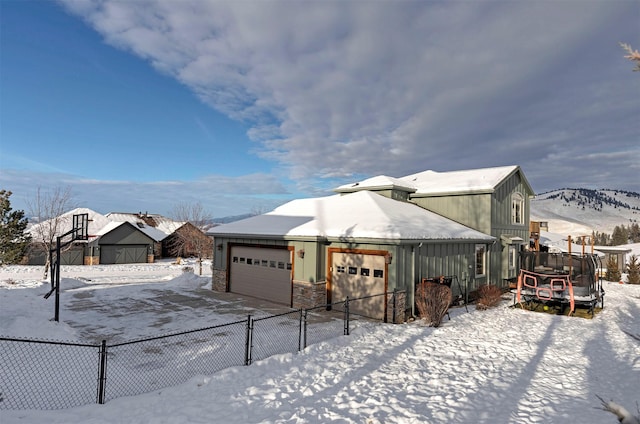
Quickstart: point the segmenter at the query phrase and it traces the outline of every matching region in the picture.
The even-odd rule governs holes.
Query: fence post
[[[349,297],[346,297],[345,301],[344,314],[344,335],[349,335],[350,331],[349,330],[349,317],[350,319],[349,312]]]
[[[106,340],[102,340],[100,347],[99,354],[99,374],[98,379],[97,402],[99,404],[105,404],[106,375],[107,363],[107,344]]]
[[[304,310],[303,319],[304,319],[303,328],[303,348],[304,350],[307,346],[307,324],[308,311],[306,310]]]
[[[397,288],[394,288],[392,298],[392,323],[395,324],[396,324],[396,302],[397,292]]]
[[[303,350],[301,349],[302,339],[302,333],[303,321],[302,323],[303,315],[303,310],[301,307],[299,311],[300,312],[299,321],[299,329],[298,334],[299,338],[298,343],[298,351]]]
[[[252,322],[251,314],[249,314],[247,320],[246,334],[245,355],[245,365],[250,365],[251,363],[251,354],[252,332]]]

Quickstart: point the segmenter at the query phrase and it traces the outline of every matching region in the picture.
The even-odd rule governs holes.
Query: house
[[[529,199],[534,193],[519,166],[504,167],[442,173],[429,171],[400,178],[379,176],[337,188],[334,196],[294,200],[266,214],[212,228],[207,234],[214,236],[213,288],[257,297],[297,308],[316,306],[349,298],[368,296],[397,290],[406,293],[405,309],[413,314],[415,286],[423,279],[444,275],[457,277],[466,290],[472,290],[483,284],[490,283],[502,286],[519,273],[517,255],[529,238]],[[371,316],[386,317],[388,312],[388,296],[379,296],[369,308]]]
[[[146,228],[141,228],[129,222],[120,222],[112,221],[98,231],[90,240],[87,246],[86,253],[91,264],[114,264],[137,263],[150,263],[154,262],[154,247],[158,241],[157,237],[166,237],[166,234],[162,233],[157,230],[152,231]]]
[[[73,215],[88,214],[88,240],[76,241],[65,247],[61,253],[60,263],[66,265],[83,265],[126,263],[142,263],[153,262],[156,258],[161,256],[163,251],[163,243],[177,229],[183,227],[186,223],[178,223],[162,217],[138,214],[118,214],[111,213],[106,216],[87,208],[77,208],[54,218],[34,225],[28,229],[34,240],[28,255],[28,263],[32,265],[44,265],[49,253],[45,244],[41,240],[55,240],[57,236],[64,234],[71,230]],[[201,236],[209,239],[206,235]]]
[[[72,219],[73,215],[88,214],[88,234],[90,237],[95,234],[102,228],[110,222],[108,218],[97,212],[87,208],[76,208],[59,216],[30,226],[27,230],[32,237],[32,243],[27,255],[29,265],[45,265],[49,252],[46,244],[52,242],[52,248],[55,248],[55,238],[72,230],[73,223]],[[62,251],[60,261],[61,265],[83,265],[85,262],[85,248],[88,241],[76,241]]]
[[[189,222],[181,221],[176,221],[158,214],[150,214],[146,212],[132,213],[113,212],[106,215],[109,219],[116,221],[124,221],[132,223],[145,231],[149,229],[149,235],[158,241],[154,249],[154,253],[156,257],[198,257],[201,249],[203,245],[208,255],[212,250],[212,240],[206,233]]]

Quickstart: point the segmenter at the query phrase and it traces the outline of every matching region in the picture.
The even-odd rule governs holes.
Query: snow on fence
[[[234,366],[247,365],[273,355],[303,350],[309,345],[350,333],[351,322],[359,316],[349,313],[349,304],[360,300],[347,298],[345,301],[306,310],[295,310],[281,314],[257,318],[250,316],[243,320],[211,327],[112,344],[103,341],[99,345],[54,341],[0,337],[0,409],[63,409],[93,403],[102,403],[122,396],[132,396],[183,383],[196,375],[209,374]],[[392,293],[385,293],[378,296],[387,296]]]

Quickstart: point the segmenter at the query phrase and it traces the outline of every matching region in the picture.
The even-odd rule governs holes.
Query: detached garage
[[[98,238],[90,243],[89,249],[94,250],[91,256],[95,255],[95,249],[99,250],[99,264],[115,264],[142,263],[153,262],[153,249],[155,240],[129,222],[111,222],[99,231]]]
[[[280,248],[245,246],[230,246],[230,259],[229,292],[255,297],[277,303],[291,305],[292,287],[292,251],[286,248]]]

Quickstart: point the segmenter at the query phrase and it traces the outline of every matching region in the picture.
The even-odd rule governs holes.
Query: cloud
[[[88,207],[102,213],[115,212],[134,212],[145,211],[154,213],[167,214],[178,204],[200,202],[215,218],[244,213],[249,213],[253,210],[270,210],[290,199],[292,195],[275,176],[263,174],[254,174],[235,177],[210,175],[191,181],[166,181],[148,182],[92,180],[69,174],[11,170],[4,170],[0,175],[0,187],[14,192],[11,199],[13,209],[29,211],[29,205],[33,200],[38,187],[45,191],[60,187],[71,187],[73,200],[79,206]]]
[[[69,11],[81,17],[105,37],[106,42],[148,60],[156,69],[177,79],[213,108],[250,125],[249,136],[258,143],[255,154],[276,162],[302,187],[328,187],[334,180],[359,174],[399,176],[426,169],[449,170],[509,164],[522,165],[537,191],[565,184],[596,184],[596,180],[630,190],[632,183],[619,173],[592,173],[592,166],[601,167],[611,151],[625,152],[612,167],[633,166],[640,160],[637,93],[640,86],[617,43],[626,40],[636,41],[640,6],[635,2],[369,2],[271,1],[267,2],[183,1],[68,1],[63,2]]]

